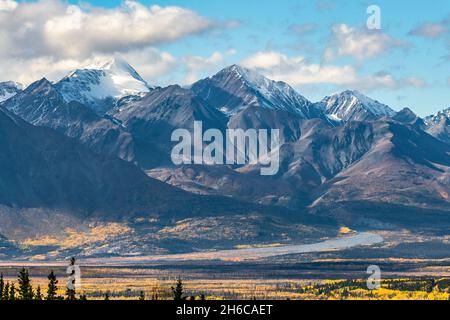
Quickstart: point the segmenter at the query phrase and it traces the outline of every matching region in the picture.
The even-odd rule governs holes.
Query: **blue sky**
[[[345,89],[356,89],[397,109],[409,107],[422,116],[430,114],[450,106],[450,38],[449,34],[450,4],[449,0],[417,1],[397,0],[393,1],[317,0],[306,1],[292,0],[273,1],[265,0],[179,0],[161,1],[139,1],[147,7],[158,5],[162,7],[175,6],[186,9],[210,23],[167,41],[149,41],[148,46],[141,43],[129,53],[126,41],[122,47],[115,47],[114,54],[123,54],[130,57],[130,63],[153,84],[166,85],[173,82],[188,83],[217,71],[228,64],[239,63],[259,71],[277,80],[285,80],[313,102],[333,93]],[[122,1],[68,1],[88,11],[87,4],[96,9],[120,10],[123,5]],[[373,3],[381,8],[381,30],[369,31],[366,26],[367,17],[366,8]],[[154,61],[145,61],[145,54],[139,55],[136,50],[153,50],[151,56]],[[158,63],[159,59],[168,65],[155,71],[151,63]],[[365,40],[370,48],[363,50]],[[180,18],[180,24],[186,23]],[[47,52],[46,56],[54,56]]]

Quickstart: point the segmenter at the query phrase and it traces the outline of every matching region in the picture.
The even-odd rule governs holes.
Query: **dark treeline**
[[[57,285],[58,281],[53,271],[48,275],[48,286],[46,292],[43,293],[40,286],[33,288],[29,274],[28,269],[22,268],[18,274],[17,283],[13,282],[6,282],[4,279],[3,274],[0,274],[0,300],[7,300],[11,301],[16,300],[64,300],[64,297],[57,294],[58,289]]]
[[[410,279],[387,279],[382,281],[381,286],[384,288],[393,290],[413,292],[425,292],[430,293],[434,291],[437,292],[446,292],[450,293],[450,279],[446,278],[441,279],[427,278],[412,278]],[[331,295],[335,292],[339,291],[341,296],[346,297],[351,295],[351,290],[363,289],[367,289],[367,285],[365,280],[352,279],[343,281],[330,283],[312,285],[303,287],[298,290],[299,293],[312,293],[318,295]]]
[[[45,292],[42,292],[40,285],[34,288],[28,271],[27,269],[23,268],[19,271],[17,278],[17,282],[8,282],[4,280],[3,274],[0,274],[0,300],[3,301],[26,300],[87,300],[87,295],[77,295],[75,289],[67,289],[64,295],[58,295],[58,280],[53,270],[50,273],[47,277],[48,281],[48,284]],[[173,300],[195,300],[196,296],[184,296],[184,287],[180,277],[177,281],[176,286],[171,288],[171,292]],[[127,296],[131,296],[138,293],[138,300],[146,300],[145,291],[133,292],[129,291]],[[118,296],[107,292],[100,295],[105,299],[103,300],[109,300],[111,296]],[[152,300],[157,300],[160,298],[156,292],[149,297]],[[99,298],[100,297],[99,293],[91,295],[95,298]],[[205,296],[201,295],[197,298],[204,300]]]

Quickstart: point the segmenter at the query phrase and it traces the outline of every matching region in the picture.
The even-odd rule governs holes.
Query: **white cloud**
[[[12,0],[0,0],[0,11],[12,11],[17,7],[18,3],[16,1]]]
[[[310,63],[302,56],[290,57],[280,53],[272,51],[263,51],[255,54],[242,61],[242,65],[248,68],[257,70],[263,73],[267,76],[275,80],[279,80],[284,81],[292,85],[297,86],[305,84],[325,84],[323,83],[342,85],[352,83],[356,77],[356,72],[351,66],[322,66],[319,64]]]
[[[345,24],[337,24],[332,27],[333,37],[334,37],[333,46],[336,47],[337,54],[341,56],[352,56],[360,60],[376,57],[394,48],[405,47],[407,44],[388,35],[378,30],[370,30],[364,29],[360,30],[350,27]]]
[[[447,35],[450,31],[450,19],[444,21],[436,23],[425,23],[412,30],[409,34],[421,37],[428,38],[437,38],[443,35]]]
[[[7,63],[0,63],[0,67],[2,71],[0,75],[0,80],[8,80],[12,79],[21,83],[27,85],[36,80],[45,77],[52,81],[56,81],[62,78],[71,70],[82,68],[87,68],[91,66],[105,64],[100,62],[109,60],[115,56],[115,54],[100,54],[85,59],[67,58],[58,58],[50,56],[45,56],[34,58],[17,58],[9,59]],[[159,78],[169,73],[177,67],[178,60],[168,53],[150,47],[138,50],[132,50],[120,55],[132,65],[136,67],[139,74],[151,84],[160,84]]]
[[[359,77],[354,85],[356,88],[369,90],[376,89],[389,89],[394,90],[407,87],[418,88],[423,88],[427,86],[427,83],[422,79],[414,77],[395,78],[391,73],[387,72],[379,72],[369,76]]]
[[[119,7],[103,8],[80,2],[80,5],[71,5],[65,0],[40,0],[28,2],[20,2],[12,0],[0,0],[0,79],[19,81],[26,84],[43,77],[53,80],[57,80],[73,69],[86,67],[95,60],[107,59],[119,54],[134,66],[143,77],[151,83],[161,84],[158,80],[163,76],[169,82],[167,74],[180,66],[181,61],[170,54],[157,49],[158,45],[173,42],[187,37],[216,29],[231,28],[239,25],[239,21],[213,21],[185,8],[174,6],[145,6],[136,1],[124,1]],[[195,57],[185,58],[192,78],[196,69],[202,69],[201,62],[195,67]],[[218,58],[218,53],[205,63],[213,65]]]
[[[0,37],[4,46],[1,55],[13,56],[33,56],[52,55],[67,58],[74,58],[87,57],[93,52],[109,53],[156,45],[177,40],[186,36],[206,31],[214,27],[214,23],[192,11],[179,7],[161,7],[155,5],[148,7],[134,1],[126,1],[119,7],[108,9],[96,7],[82,7],[68,4],[59,0],[40,0],[36,2],[18,4],[10,0],[2,3],[4,7],[7,2],[12,9],[8,11],[0,11]]]
[[[386,72],[381,72],[368,76],[360,75],[356,69],[352,66],[346,65],[342,66],[330,65],[323,65],[312,63],[300,56],[290,57],[280,53],[272,51],[262,51],[255,54],[242,61],[241,64],[246,67],[261,72],[270,78],[279,81],[284,81],[294,86],[298,86],[314,84],[330,84],[345,88],[372,90],[377,89],[397,89],[403,87],[422,87],[426,85],[424,81],[420,79],[412,77],[402,78],[396,78]]]

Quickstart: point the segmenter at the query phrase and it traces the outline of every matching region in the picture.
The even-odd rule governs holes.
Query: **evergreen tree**
[[[46,300],[56,300],[57,298],[57,287],[58,281],[55,275],[53,269],[50,274],[48,276],[49,283],[48,284],[47,295]]]
[[[3,298],[4,296],[5,282],[4,284],[3,274],[0,274],[0,300],[8,300]]]
[[[172,289],[173,296],[173,299],[177,301],[182,300],[183,300],[183,286],[181,278],[178,278],[177,283],[175,289],[174,287],[170,288]]]
[[[435,285],[435,281],[434,279],[430,279],[430,280],[426,287],[426,292],[428,293],[432,293]]]
[[[107,301],[111,300],[109,298],[109,293],[106,293],[105,298],[104,300]]]
[[[2,300],[9,300],[9,293],[10,287],[9,283],[5,283],[3,289]]]
[[[36,290],[36,292],[34,296],[34,299],[37,300],[42,300],[43,298],[41,293],[41,289],[39,285]]]
[[[12,301],[16,300],[16,292],[15,285],[16,284],[12,283],[9,290],[9,300],[13,300]]]
[[[144,299],[145,301],[145,296],[144,291],[140,291],[139,300],[143,301]]]
[[[30,280],[28,271],[24,268],[22,268],[22,269],[19,273],[18,277],[19,287],[19,298],[22,300],[32,300],[33,298],[33,292],[31,284],[31,280]]]
[[[66,293],[66,299],[69,300],[76,300],[76,293],[75,289],[71,289],[67,288]]]

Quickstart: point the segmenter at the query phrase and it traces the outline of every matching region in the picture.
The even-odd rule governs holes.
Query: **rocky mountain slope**
[[[191,90],[214,107],[219,110],[230,116],[237,114],[248,107],[259,107],[267,109],[286,111],[290,113],[299,114],[304,120],[321,116],[320,111],[315,108],[312,103],[298,93],[286,83],[273,81],[255,72],[237,65],[233,65],[222,70],[212,77],[201,80],[192,85]]]
[[[441,111],[432,116],[426,117],[424,121],[426,125],[427,132],[444,142],[450,143],[450,108]]]
[[[22,85],[18,83],[10,81],[6,81],[8,82],[0,82],[0,102],[4,101],[12,97],[18,93],[22,90]]]
[[[331,119],[339,121],[365,121],[376,120],[386,116],[391,117],[395,115],[395,111],[389,107],[364,95],[357,91],[348,90],[341,93],[332,95],[323,99],[318,105],[319,107],[323,108],[325,112]]]

